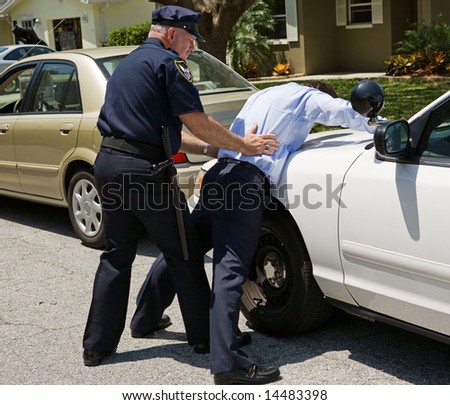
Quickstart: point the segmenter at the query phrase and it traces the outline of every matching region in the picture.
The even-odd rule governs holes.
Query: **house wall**
[[[99,24],[99,40],[102,41],[106,40],[109,30],[121,28],[139,23],[142,23],[151,21],[151,13],[156,7],[155,3],[147,0],[130,0],[120,3],[109,3],[106,7],[104,3],[97,5]]]
[[[279,45],[273,47],[279,63],[283,58],[291,64],[293,73],[316,74],[335,72],[359,72],[384,71],[384,60],[390,58],[392,46],[391,19],[391,0],[383,0],[383,24],[376,24],[366,28],[351,28],[336,25],[336,0],[317,0],[313,1],[297,0],[299,42],[291,42],[287,45]],[[401,2],[413,0],[397,0]]]
[[[81,18],[82,48],[96,47],[100,42],[105,40],[108,32],[112,29],[123,27],[141,22],[150,21],[152,11],[156,4],[145,0],[116,0],[111,2],[96,0],[90,1],[87,5],[79,0],[47,0],[43,1],[29,0],[19,0],[8,11],[11,21],[31,20],[35,18],[39,18],[39,23],[34,26],[37,35],[45,41],[50,47],[56,47],[53,32],[53,20],[59,20],[65,18]],[[0,44],[14,44],[14,37],[11,31],[12,27],[2,18],[0,26]]]
[[[418,22],[426,25],[430,25],[435,23],[439,21],[443,23],[450,24],[450,4],[449,0],[417,0],[418,6]]]
[[[275,58],[277,63],[289,63],[291,67],[291,72],[294,73],[304,72],[305,70],[304,34],[303,7],[303,0],[297,0],[297,19],[298,41],[290,41],[285,44],[271,45],[272,51],[274,52]]]
[[[12,36],[11,32],[12,28],[10,24],[8,23],[6,19],[1,19],[0,22],[0,45],[8,45],[12,44],[9,39],[13,37]]]
[[[96,35],[93,15],[91,5],[84,4],[77,0],[50,0],[42,1],[22,0],[17,2],[8,10],[11,20],[17,20],[17,21],[34,19],[35,18],[39,19],[39,23],[33,27],[38,36],[43,39],[51,47],[55,47],[55,43],[53,33],[53,20],[59,20],[65,18],[81,18],[81,29],[83,41],[83,47],[89,47],[96,46]],[[9,43],[14,43],[14,38],[11,32]]]
[[[340,62],[339,52],[337,48],[336,23],[334,0],[315,0],[314,2],[308,1],[303,2],[304,27],[305,57],[304,74],[317,74],[336,71],[339,69]]]
[[[335,72],[358,72],[384,71],[385,67],[384,61],[390,58],[397,42],[404,40],[404,33],[414,22],[434,23],[438,21],[450,23],[450,0],[383,0],[383,23],[364,28],[345,27],[336,25],[336,15],[335,0],[318,0],[312,1],[298,0],[298,17],[299,41],[281,45],[273,46],[278,62],[286,61],[290,63],[293,73],[316,74]]]
[[[431,4],[431,14],[430,12],[431,19],[431,23],[435,23],[439,21],[440,22],[450,24],[450,1],[448,0],[433,0]]]
[[[336,40],[339,45],[337,58],[338,62],[338,71],[344,71],[353,72],[358,71],[362,72],[375,71],[384,71],[385,68],[384,61],[390,57],[392,48],[391,23],[391,1],[397,0],[383,0],[383,24],[375,24],[366,28],[350,28],[343,26],[336,27]]]
[[[289,62],[293,73],[314,74],[349,71],[384,71],[384,60],[390,58],[394,44],[403,39],[404,31],[410,28],[412,22],[418,21],[429,24],[439,21],[450,24],[450,0],[383,0],[383,24],[376,24],[369,28],[350,28],[336,25],[336,0],[297,0],[298,41],[272,46],[277,62]],[[13,44],[14,39],[10,22],[14,20],[26,20],[39,19],[39,23],[34,26],[36,32],[50,47],[56,47],[53,32],[53,21],[65,18],[81,18],[82,48],[95,47],[106,40],[109,30],[151,20],[151,11],[156,7],[155,3],[147,0],[89,0],[88,5],[77,0],[18,0],[8,9],[9,19],[4,18],[0,19],[0,45]]]
[[[395,0],[391,2],[391,32],[393,51],[395,48],[395,44],[401,41],[405,38],[405,31],[412,28],[412,24],[417,23],[418,17],[417,0]]]

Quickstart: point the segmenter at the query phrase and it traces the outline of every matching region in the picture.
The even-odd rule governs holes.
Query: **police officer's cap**
[[[198,40],[205,41],[198,31],[199,22],[201,17],[201,13],[197,12],[178,6],[170,5],[172,6],[164,6],[154,10],[152,13],[152,24],[165,25],[174,27],[183,28],[190,33],[195,36]]]

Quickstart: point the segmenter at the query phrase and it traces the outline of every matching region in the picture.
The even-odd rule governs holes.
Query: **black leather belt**
[[[108,136],[103,138],[101,145],[103,147],[109,148],[123,152],[132,154],[153,160],[160,162],[164,161],[166,158],[163,149],[158,147],[153,146],[145,143],[133,141],[128,141],[124,139],[120,138],[116,138],[112,136]]]
[[[265,174],[255,165],[249,162],[236,159],[232,158],[219,158],[218,161],[220,162],[237,164],[250,170],[256,173],[260,176],[267,182],[267,178]]]

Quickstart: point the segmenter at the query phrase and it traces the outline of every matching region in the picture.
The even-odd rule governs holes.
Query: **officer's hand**
[[[246,155],[255,155],[260,154],[271,155],[277,150],[279,145],[276,140],[277,136],[274,134],[256,134],[257,124],[255,124],[245,135],[243,139],[245,144],[245,149],[242,153]]]

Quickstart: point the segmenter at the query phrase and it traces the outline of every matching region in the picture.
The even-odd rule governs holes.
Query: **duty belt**
[[[254,172],[255,173],[259,176],[267,182],[267,178],[265,174],[255,165],[249,162],[244,161],[233,158],[225,157],[217,159],[219,162],[236,164],[246,168],[247,169]]]
[[[116,138],[112,136],[108,136],[103,138],[101,146],[128,153],[160,162],[165,160],[164,149],[148,144],[142,142],[130,141],[120,138]]]

